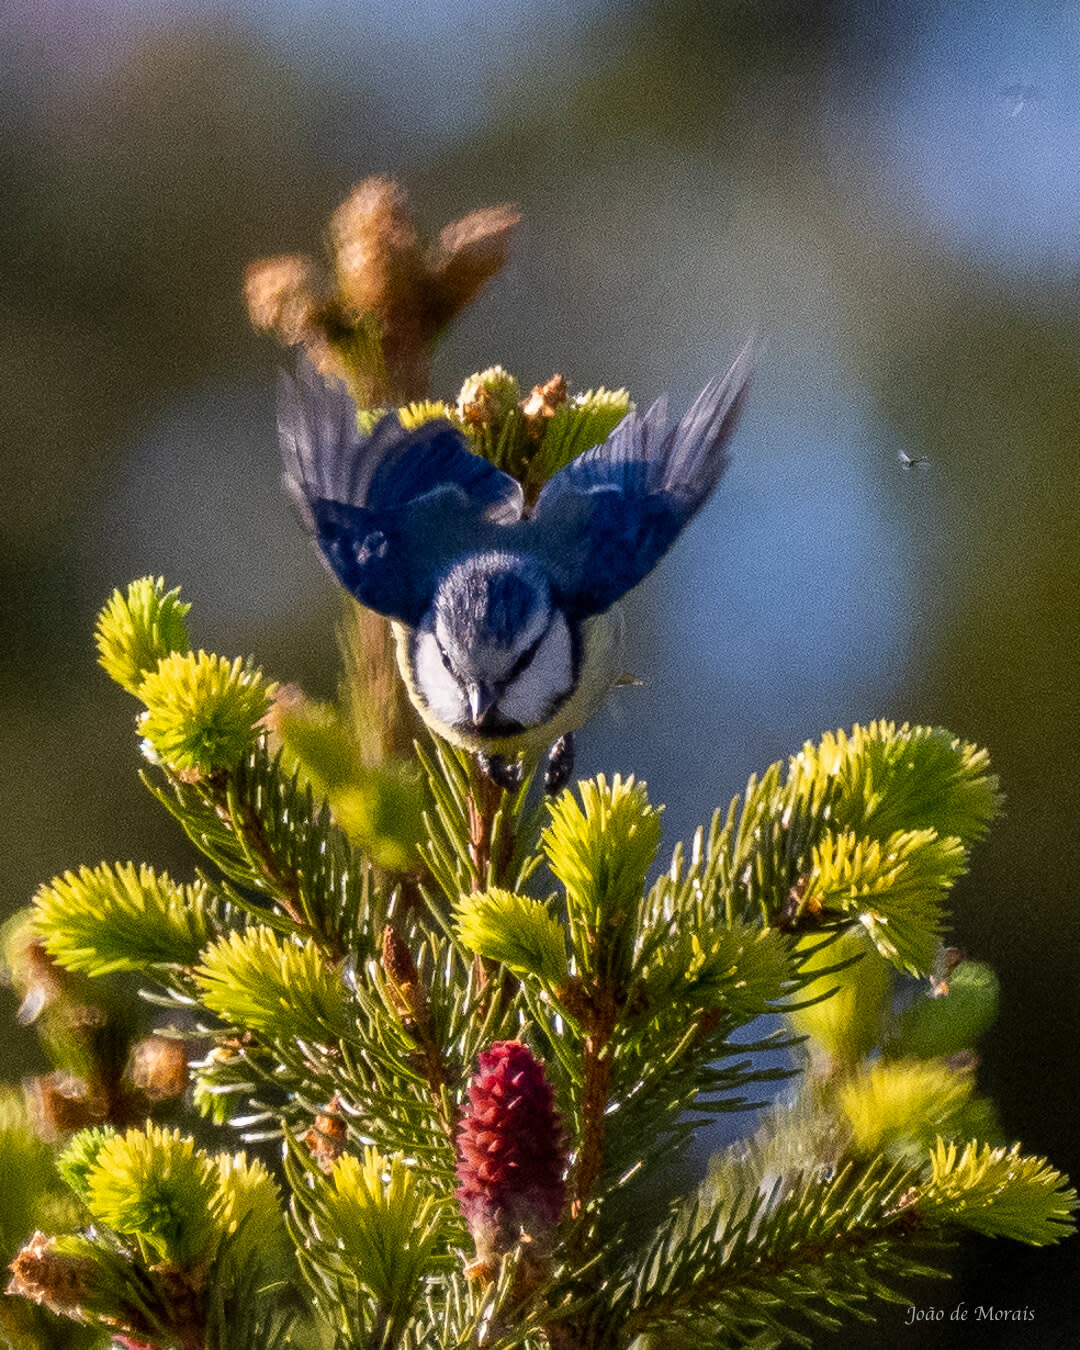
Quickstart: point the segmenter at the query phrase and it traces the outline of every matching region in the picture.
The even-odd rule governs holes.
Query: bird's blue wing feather
[[[493,527],[520,520],[523,496],[518,482],[469,450],[463,434],[443,419],[407,431],[392,413],[382,418],[368,436],[357,431],[355,406],[342,386],[325,382],[310,366],[303,365],[295,377],[282,375],[279,399],[279,429],[286,486],[333,573],[359,601],[380,612],[415,625],[426,609],[441,568],[470,535],[487,536]]]
[[[710,495],[730,462],[726,447],[735,428],[750,373],[751,355],[748,345],[723,378],[709,383],[679,423],[668,429],[665,403],[655,403],[644,416],[631,412],[605,442],[570,463],[544,486],[532,514],[538,548],[548,559],[568,610],[580,617],[605,611],[650,572]]]

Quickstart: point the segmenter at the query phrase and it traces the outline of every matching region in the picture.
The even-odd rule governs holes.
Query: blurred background
[[[132,704],[94,665],[93,617],[111,588],[150,571],[183,588],[195,643],[228,655],[252,652],[270,674],[328,695],[338,679],[337,597],[279,493],[273,386],[279,349],[250,332],[240,296],[244,264],[272,252],[318,252],[325,219],[357,179],[377,171],[399,175],[431,231],[476,206],[514,200],[524,212],[511,263],[439,349],[436,391],[452,398],[465,374],[499,361],[530,385],[560,370],[575,388],[626,385],[641,404],[667,389],[680,409],[756,328],[768,338],[727,480],[670,558],[630,599],[628,666],[643,683],[618,693],[580,740],[580,771],[635,771],[666,806],[668,841],[685,836],[759,770],[821,732],[878,716],[941,724],[990,748],[1008,806],[954,897],[955,940],[1002,976],[1003,1016],[984,1046],[981,1083],[997,1099],[1008,1135],[1080,1177],[1080,912],[1075,883],[1080,772],[1080,5],[1052,0],[963,6],[724,0],[327,0],[9,0],[0,17],[0,269],[0,526],[1,852],[4,912],[25,904],[38,883],[78,863],[133,858],[190,874],[180,833],[137,783]],[[928,1287],[923,1302],[1033,1308],[1035,1322],[907,1327],[903,1307],[833,1344],[1072,1347],[1079,1323],[1076,1240],[1050,1252],[971,1242],[954,1261],[955,1283]],[[0,990],[0,1078],[38,1068],[34,1037],[14,1027],[15,998]]]

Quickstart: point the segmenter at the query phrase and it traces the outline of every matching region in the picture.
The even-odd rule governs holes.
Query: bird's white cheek
[[[460,686],[443,664],[442,657],[433,635],[422,632],[418,637],[414,648],[415,680],[417,688],[434,716],[442,722],[450,726],[462,725],[469,720],[467,702]]]
[[[518,723],[526,727],[536,726],[544,722],[572,691],[574,685],[573,650],[569,630],[560,614],[553,622],[529,664],[519,677],[506,688],[498,703],[499,714],[504,720]]]

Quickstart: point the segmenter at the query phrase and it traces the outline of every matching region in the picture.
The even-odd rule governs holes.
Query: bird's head
[[[554,598],[545,572],[527,558],[510,552],[492,551],[467,556],[452,566],[438,583],[431,606],[415,632],[412,657],[416,687],[436,717],[446,725],[481,740],[511,737],[545,722],[574,691],[578,673],[578,639]]]

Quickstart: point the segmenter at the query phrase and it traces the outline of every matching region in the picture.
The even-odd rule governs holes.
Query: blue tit
[[[405,430],[394,413],[383,416],[368,435],[358,432],[355,406],[341,385],[325,383],[308,365],[282,382],[279,425],[287,486],[331,571],[357,600],[392,620],[399,668],[418,713],[437,735],[473,753],[493,779],[509,787],[520,777],[520,760],[536,761],[553,746],[545,783],[554,791],[569,779],[573,762],[572,733],[594,713],[619,675],[622,622],[617,602],[651,571],[713,491],[729,462],[727,449],[744,397],[751,362],[747,347],[723,378],[711,382],[672,428],[662,399],[643,415],[630,412],[604,442],[576,458],[548,481],[528,513],[519,482],[470,450],[464,434],[443,419]]]

